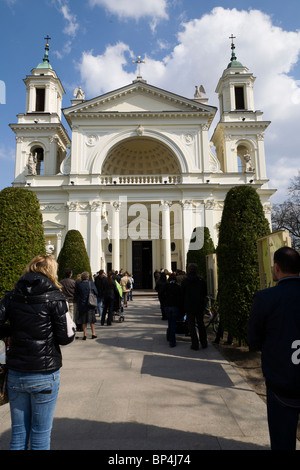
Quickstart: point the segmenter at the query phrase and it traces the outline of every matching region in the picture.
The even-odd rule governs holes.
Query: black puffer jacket
[[[6,295],[0,303],[0,337],[10,336],[10,347],[7,353],[7,365],[9,369],[29,373],[52,372],[58,370],[62,365],[62,358],[59,345],[66,345],[73,341],[75,335],[68,337],[67,330],[66,313],[68,309],[65,296],[60,291],[47,277],[37,273],[28,273],[19,280],[13,291]],[[10,326],[5,325],[7,319]]]

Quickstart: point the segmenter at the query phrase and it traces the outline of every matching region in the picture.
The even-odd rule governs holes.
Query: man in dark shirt
[[[96,286],[98,292],[98,296],[97,297],[98,301],[97,306],[99,315],[101,318],[102,312],[102,308],[104,293],[104,282],[106,278],[104,271],[104,270],[101,269],[95,278],[94,282]]]
[[[274,253],[273,280],[278,281],[276,286],[259,291],[255,294],[248,324],[248,340],[250,348],[261,350],[262,368],[266,383],[267,393],[267,409],[269,430],[272,450],[295,450],[297,427],[300,409],[300,279],[299,275],[300,267],[300,255],[290,247],[282,247]]]
[[[206,282],[201,278],[197,274],[198,269],[196,264],[192,263],[188,267],[188,274],[181,284],[183,296],[183,305],[184,311],[187,315],[188,325],[191,337],[191,349],[198,350],[199,348],[199,341],[203,349],[207,347],[207,335],[203,320],[204,315],[205,303],[207,292]],[[196,327],[196,323],[198,327],[198,333]]]

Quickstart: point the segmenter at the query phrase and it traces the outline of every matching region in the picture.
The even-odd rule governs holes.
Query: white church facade
[[[80,231],[85,242],[93,274],[100,269],[126,269],[134,274],[136,288],[152,288],[154,269],[185,269],[188,248],[198,248],[201,243],[201,228],[207,227],[216,246],[225,195],[232,186],[253,185],[260,197],[267,217],[270,221],[270,197],[275,190],[269,189],[265,163],[264,134],[270,122],[263,120],[263,113],[254,109],[254,76],[236,58],[233,43],[231,61],[222,74],[216,89],[219,99],[220,118],[210,140],[209,131],[218,109],[209,105],[203,87],[197,87],[193,99],[186,98],[148,84],[140,75],[131,84],[86,101],[80,86],[69,108],[62,109],[63,87],[48,59],[49,44],[46,44],[44,60],[24,80],[26,87],[26,113],[18,115],[17,124],[9,124],[16,136],[16,157],[14,186],[25,187],[35,192],[40,202],[46,240],[54,255],[58,256],[67,232],[73,229]],[[70,127],[71,139],[62,123],[61,112]],[[194,244],[189,245],[194,228],[197,228]]]

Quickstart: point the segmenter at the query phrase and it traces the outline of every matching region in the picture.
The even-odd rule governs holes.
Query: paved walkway
[[[125,322],[114,322],[112,326],[103,326],[97,321],[97,339],[90,340],[90,329],[86,342],[78,338],[70,345],[63,348],[62,382],[55,414],[52,436],[52,449],[71,450],[181,450],[209,450],[230,449],[234,450],[269,449],[269,440],[266,417],[266,407],[263,401],[256,395],[239,374],[210,343],[207,349],[196,351],[190,350],[190,338],[179,335],[176,348],[169,348],[166,338],[166,322],[162,321],[156,296],[138,296],[125,310]],[[0,450],[8,449],[10,436],[9,404],[0,408]]]

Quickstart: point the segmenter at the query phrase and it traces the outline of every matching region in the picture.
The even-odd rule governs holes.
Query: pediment
[[[53,221],[45,220],[43,223],[44,230],[52,230],[50,229],[60,230],[66,227],[64,226],[66,225],[62,225],[54,222]]]
[[[182,112],[201,113],[209,115],[214,115],[216,111],[215,107],[202,104],[194,100],[183,97],[150,85],[142,81],[137,81],[129,85],[114,91],[105,94],[90,100],[84,101],[69,108],[64,109],[63,112],[67,119],[71,119],[77,115],[104,113],[178,113]]]

